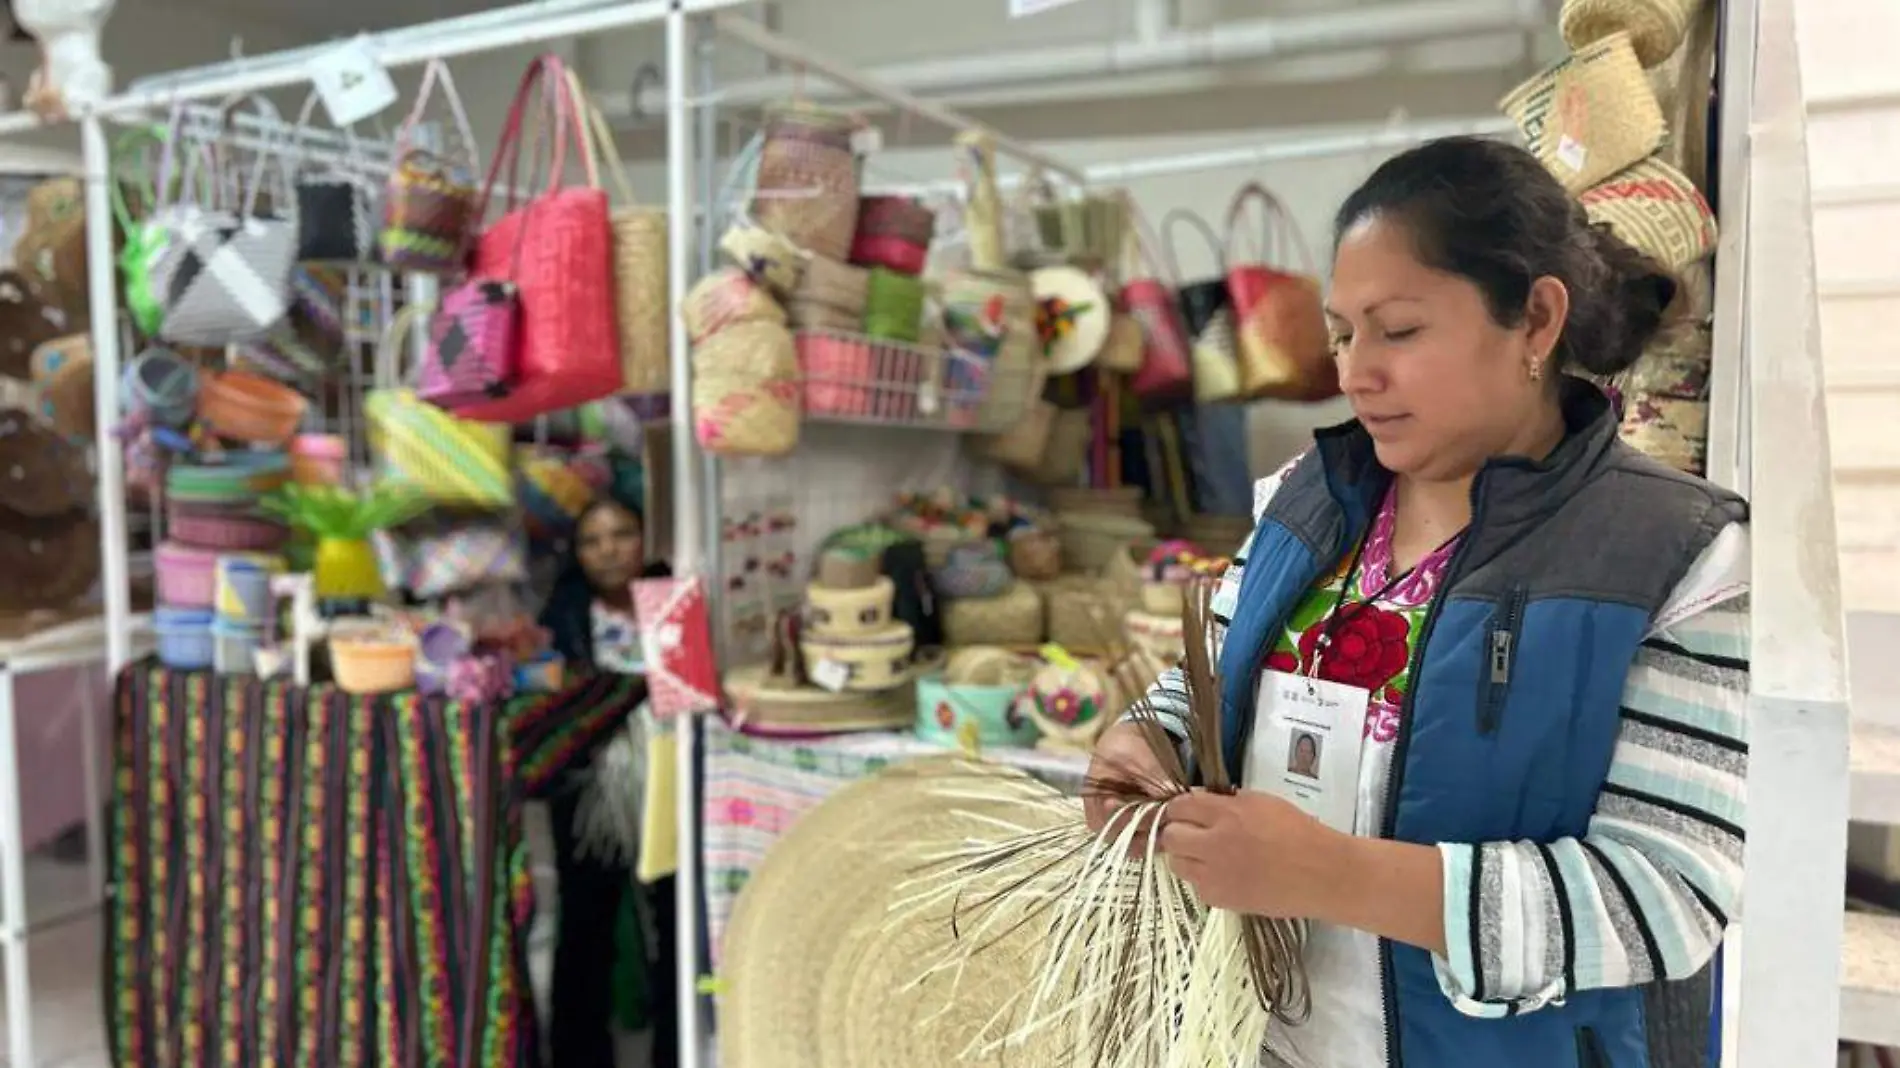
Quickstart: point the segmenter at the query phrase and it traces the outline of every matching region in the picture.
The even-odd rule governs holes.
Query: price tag
[[[395,84],[373,53],[366,37],[359,37],[320,54],[310,61],[310,79],[334,125],[347,126],[378,114],[396,102],[399,95]]]
[[[1556,151],[1559,160],[1576,173],[1584,169],[1589,151],[1583,144],[1566,135],[1560,138]]]
[[[1078,2],[1078,0],[1009,0],[1009,18],[1029,17]]]
[[[939,388],[936,383],[927,381],[920,385],[917,392],[917,405],[919,414],[926,417],[935,416],[939,412],[941,401]]]
[[[835,693],[843,691],[850,678],[850,670],[847,665],[828,659],[822,659],[815,664],[810,673],[811,680],[821,688]]]

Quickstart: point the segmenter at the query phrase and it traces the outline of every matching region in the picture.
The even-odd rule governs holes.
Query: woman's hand
[[[1122,720],[1109,726],[1097,740],[1088,770],[1086,785],[1105,779],[1147,781],[1165,781],[1165,771],[1144,736],[1142,726],[1133,720]],[[1085,785],[1084,801],[1087,824],[1092,831],[1100,832],[1114,811],[1125,803],[1123,799],[1096,792]]]
[[[1159,845],[1175,874],[1190,884],[1202,901],[1212,907],[1275,918],[1312,918],[1324,915],[1327,896],[1339,892],[1348,840],[1286,800],[1254,790],[1225,795],[1196,790],[1170,802],[1164,816]]]

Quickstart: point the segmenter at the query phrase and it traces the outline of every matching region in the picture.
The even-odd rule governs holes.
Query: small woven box
[[[1578,193],[1652,155],[1664,142],[1665,124],[1660,105],[1636,55],[1628,32],[1619,32],[1592,43],[1517,87],[1501,101],[1498,107],[1522,129],[1528,149],[1573,193]]]

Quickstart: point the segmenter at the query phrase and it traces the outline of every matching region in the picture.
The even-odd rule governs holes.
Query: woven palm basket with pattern
[[[950,756],[904,763],[849,785],[803,816],[775,846],[742,891],[725,937],[719,1037],[721,1068],[903,1068],[1058,1064],[1057,1051],[1031,1046],[988,1057],[965,1057],[966,1050],[1011,998],[1035,977],[1038,930],[1033,923],[988,945],[958,974],[919,975],[920,962],[938,958],[955,935],[948,914],[893,922],[889,915],[902,887],[937,855],[985,833],[985,819],[1017,813],[1033,782],[1015,771]]]

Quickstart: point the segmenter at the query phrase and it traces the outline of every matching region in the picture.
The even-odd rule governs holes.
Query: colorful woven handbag
[[[298,167],[295,179],[299,262],[361,263],[375,260],[382,213],[383,183],[375,179],[351,129],[341,130],[348,154],[340,166]],[[314,91],[307,96],[296,125],[296,131],[306,130],[320,96]]]
[[[426,308],[409,304],[397,314],[383,340],[378,359],[379,378],[388,383],[370,391],[364,402],[371,446],[380,479],[407,485],[436,503],[494,510],[511,507],[515,501],[509,465],[510,427],[466,422],[419,398],[413,389],[394,385],[394,369],[400,365],[394,350],[405,345]]]
[[[381,259],[388,266],[410,271],[452,273],[460,270],[479,218],[481,194],[474,180],[478,156],[476,141],[447,65],[434,59],[427,64],[414,106],[398,132],[393,153],[394,163],[386,191],[378,246]],[[412,144],[431,93],[439,83],[461,142],[436,154]]]
[[[1236,324],[1241,395],[1249,400],[1265,398],[1309,402],[1336,397],[1340,391],[1322,307],[1319,281],[1313,276],[1311,255],[1284,203],[1258,183],[1250,183],[1237,193],[1228,215],[1227,287]],[[1243,260],[1233,253],[1233,241],[1247,204],[1258,200],[1267,211],[1262,250],[1255,260]],[[1271,259],[1298,253],[1302,268],[1291,271],[1270,265]]]
[[[477,278],[445,293],[441,310],[431,316],[427,343],[419,370],[417,393],[421,399],[450,410],[508,396],[515,380],[518,353],[520,311],[518,290],[510,281]]]
[[[434,599],[485,586],[515,584],[528,580],[527,548],[520,531],[511,524],[497,521],[436,521],[401,530],[377,532],[379,555],[386,565],[384,579],[389,585],[403,588],[419,599]]]
[[[236,211],[183,201],[173,202],[154,213],[153,221],[162,227],[161,245],[148,266],[152,288],[161,310],[158,335],[170,343],[187,345],[222,346],[262,337],[286,317],[290,304],[290,273],[297,260],[297,227],[293,220],[259,210],[258,197],[273,163],[281,163],[277,151],[260,151]],[[159,193],[164,196],[178,146],[176,123],[160,170]],[[275,108],[261,97],[255,99],[260,115],[276,120]],[[273,203],[282,204],[291,198],[274,194]]]
[[[511,280],[520,291],[521,341],[516,384],[507,397],[462,407],[458,414],[482,422],[525,423],[541,415],[578,406],[621,392],[624,381],[615,308],[612,237],[607,198],[585,152],[587,186],[562,185],[570,136],[586,137],[561,59],[550,53],[537,59],[523,76],[489,172],[483,212],[507,164],[507,211],[478,240],[471,271],[473,277]],[[548,101],[554,111],[549,185],[544,194],[517,205],[514,198],[526,107],[537,98]]]

